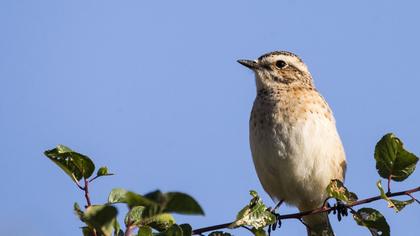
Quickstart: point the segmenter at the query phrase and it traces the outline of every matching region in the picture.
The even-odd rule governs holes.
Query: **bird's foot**
[[[271,212],[275,215],[276,218],[274,223],[268,226],[268,235],[270,236],[272,231],[274,231],[278,228],[280,228],[282,223],[280,218],[280,214],[273,212],[275,213]]]
[[[333,214],[337,214],[337,217],[338,221],[341,221],[342,217],[347,216],[348,216],[348,208],[342,201],[338,200],[334,206]]]

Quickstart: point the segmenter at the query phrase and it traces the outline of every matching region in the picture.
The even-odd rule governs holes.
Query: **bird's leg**
[[[271,209],[269,208],[270,213],[272,213],[276,218],[275,222],[271,225],[269,225],[268,230],[268,232],[269,236],[271,235],[271,231],[273,231],[277,228],[277,224],[280,228],[281,225],[280,214],[276,213],[276,210],[281,206],[284,201],[285,200],[280,200],[276,205],[275,207]]]

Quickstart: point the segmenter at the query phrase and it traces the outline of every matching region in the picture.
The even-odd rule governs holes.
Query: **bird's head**
[[[308,86],[312,87],[313,85],[312,77],[307,67],[301,59],[295,54],[285,51],[275,51],[273,52],[267,53],[254,60],[238,60],[239,63],[249,68],[255,72],[256,76],[257,89],[278,87],[301,86]]]

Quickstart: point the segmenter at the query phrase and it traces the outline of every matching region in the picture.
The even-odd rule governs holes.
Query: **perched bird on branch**
[[[345,153],[339,136],[336,129],[335,120],[328,104],[316,89],[311,75],[303,61],[295,54],[284,51],[276,51],[263,55],[255,60],[238,60],[239,63],[249,68],[255,72],[257,92],[250,119],[250,143],[253,159],[257,174],[264,189],[275,201],[282,201],[295,206],[301,211],[312,210],[321,206],[327,197],[326,188],[332,179],[344,180],[346,165]],[[304,217],[303,220],[307,226],[308,236],[327,236],[334,235],[327,214],[323,213]]]

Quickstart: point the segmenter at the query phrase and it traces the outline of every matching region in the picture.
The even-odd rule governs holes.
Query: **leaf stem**
[[[319,208],[307,211],[291,214],[283,215],[279,215],[277,219],[300,219],[305,216],[327,212],[337,209],[337,206],[327,207],[329,206],[322,206]],[[199,235],[205,232],[217,230],[229,227],[233,222],[222,224],[211,226],[205,227],[193,230],[193,235]],[[352,207],[355,206],[364,204],[383,199],[380,195],[368,198],[353,202],[349,204],[344,204],[344,207],[350,208],[353,212]],[[403,191],[393,193],[389,193],[385,194],[389,197],[400,196],[406,195],[412,197],[412,193],[420,191],[420,186],[415,188]]]
[[[96,176],[88,181],[89,183],[98,178],[99,177],[101,176],[96,175]]]
[[[387,190],[387,194],[390,194],[391,192],[391,187],[390,189],[391,183],[391,179],[392,175],[389,175],[388,177]]]

